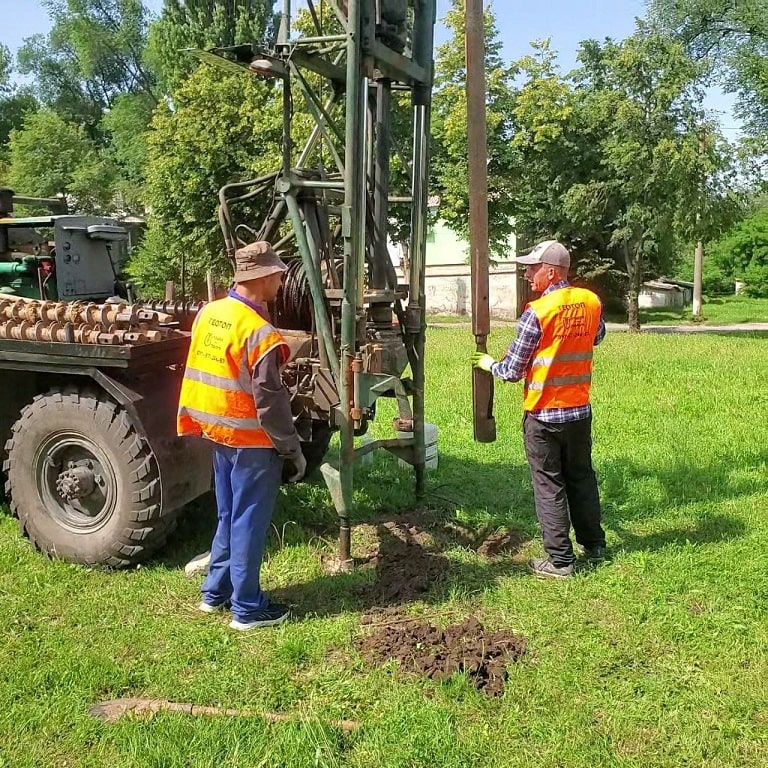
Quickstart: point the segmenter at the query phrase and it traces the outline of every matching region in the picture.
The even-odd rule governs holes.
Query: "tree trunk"
[[[408,240],[399,242],[401,254],[400,263],[400,267],[406,281],[408,281],[410,272],[410,249]]]
[[[630,330],[635,331],[640,330],[638,300],[642,279],[642,246],[641,241],[631,250],[626,240],[623,244],[626,268],[629,280],[628,301],[628,325]]]

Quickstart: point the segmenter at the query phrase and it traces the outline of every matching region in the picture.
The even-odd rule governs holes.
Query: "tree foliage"
[[[712,295],[733,293],[735,280],[742,280],[745,284],[744,293],[749,296],[758,297],[768,297],[768,208],[764,207],[736,225],[714,244],[710,252],[704,276],[704,290]]]
[[[10,172],[8,181],[12,187],[22,193],[34,196],[47,197],[62,195],[66,197],[72,209],[84,212],[102,212],[110,209],[111,197],[107,191],[110,187],[110,169],[102,160],[96,146],[82,127],[69,122],[51,110],[41,110],[27,115],[22,127],[11,131],[9,145]]]
[[[581,46],[579,80],[579,118],[595,141],[600,162],[590,178],[570,188],[564,199],[565,210],[572,218],[593,231],[602,231],[609,252],[623,261],[628,275],[630,327],[638,327],[637,299],[646,270],[670,269],[680,223],[697,220],[688,212],[704,212],[702,182],[712,170],[707,163],[720,160],[715,153],[701,152],[700,127],[702,123],[701,94],[697,88],[699,70],[678,42],[639,27],[635,35],[620,43],[591,41]]]
[[[456,232],[468,238],[469,206],[467,152],[466,75],[464,42],[465,26],[462,0],[453,0],[444,22],[451,32],[449,40],[436,49],[435,76],[432,116],[432,189],[440,198],[439,216]],[[506,255],[510,236],[514,229],[512,201],[509,192],[511,177],[511,113],[513,94],[510,68],[504,65],[501,56],[501,45],[493,14],[490,9],[485,11],[487,116],[489,246],[492,253],[499,256]]]
[[[228,182],[256,177],[275,170],[280,164],[281,120],[280,102],[273,96],[274,85],[248,75],[232,75],[205,64],[194,72],[174,94],[173,107],[161,106],[155,112],[148,140],[148,165],[146,201],[151,211],[148,235],[140,252],[131,263],[132,276],[149,293],[160,294],[166,280],[181,281],[183,262],[185,287],[203,288],[206,269],[212,269],[220,277],[229,277],[216,211],[219,189]]]
[[[255,43],[267,39],[272,32],[274,2],[270,0],[166,0],[160,19],[152,25],[147,57],[158,74],[166,91],[170,93],[180,86],[196,67],[198,62],[184,50],[191,48],[205,49]]]
[[[676,35],[694,57],[706,63],[710,71],[728,91],[738,94],[736,113],[744,122],[745,129],[759,142],[761,151],[768,150],[765,138],[768,133],[768,0],[663,0],[651,0],[649,7],[650,17],[664,29]]]
[[[127,93],[116,97],[109,111],[103,115],[100,127],[106,138],[106,146],[102,151],[106,162],[115,167],[114,182],[115,205],[118,210],[143,213],[145,209],[144,198],[144,185],[149,162],[148,145],[148,130],[156,105],[153,98],[144,93]]]
[[[25,88],[20,88],[13,83],[13,60],[9,49],[0,43],[0,176],[5,176],[8,162],[8,143],[11,131],[21,127],[27,114],[34,111],[39,107],[33,95]]]
[[[156,98],[154,77],[143,61],[148,31],[148,13],[141,0],[42,0],[53,22],[49,35],[36,35],[27,39],[18,54],[20,72],[33,77],[37,95],[42,103],[63,117],[86,127],[92,138],[97,138],[102,115],[121,94],[140,93]]]
[[[142,211],[141,194],[146,158],[144,135],[160,94],[153,73],[144,60],[148,36],[149,15],[141,0],[42,0],[53,22],[50,34],[28,37],[18,54],[19,70],[32,78],[34,93],[49,111],[43,123],[54,113],[68,126],[67,130],[81,129],[90,141],[77,167],[80,190],[72,197],[92,209],[103,206],[114,211]],[[43,144],[37,155],[52,153],[56,146],[48,146],[54,139],[39,135]],[[27,174],[20,170],[13,173],[24,178]],[[90,190],[86,189],[86,181],[96,186]],[[63,164],[71,168],[68,158]]]

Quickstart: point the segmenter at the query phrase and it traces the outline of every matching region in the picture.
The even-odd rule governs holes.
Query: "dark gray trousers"
[[[569,532],[572,524],[577,542],[586,549],[605,545],[605,534],[601,526],[601,514],[598,487],[591,459],[591,418],[559,424],[542,422],[526,412],[523,421],[524,442],[533,484],[536,512],[542,533],[544,549],[554,565],[560,567],[570,565],[575,559]]]

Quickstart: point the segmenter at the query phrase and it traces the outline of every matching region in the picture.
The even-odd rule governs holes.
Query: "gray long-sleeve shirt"
[[[301,453],[300,441],[293,423],[289,393],[283,385],[279,370],[278,349],[272,349],[260,359],[254,370],[252,380],[252,390],[258,417],[261,426],[270,438],[279,454],[289,459]]]

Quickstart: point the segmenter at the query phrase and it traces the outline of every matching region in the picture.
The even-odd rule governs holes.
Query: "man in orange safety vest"
[[[245,630],[282,623],[288,617],[288,607],[271,602],[260,586],[260,571],[267,535],[281,481],[284,461],[291,463],[290,481],[299,482],[307,467],[292,417],[290,399],[279,372],[290,356],[287,343],[269,321],[265,305],[275,299],[287,267],[266,241],[248,245],[236,251],[235,286],[226,297],[203,306],[195,321],[180,396],[177,423],[178,434],[204,437],[212,442],[218,522],[211,548],[209,571],[202,587],[201,611],[211,613],[231,607],[231,629]]]
[[[526,266],[525,277],[540,297],[528,304],[519,321],[517,336],[502,361],[496,362],[490,355],[478,352],[473,355],[472,364],[505,381],[524,381],[524,443],[532,479],[537,517],[541,528],[546,558],[532,559],[529,564],[535,575],[544,578],[566,578],[573,575],[576,560],[570,538],[571,525],[587,560],[602,560],[606,554],[598,488],[591,457],[591,431],[592,413],[590,401],[593,348],[602,341],[605,331],[600,300],[589,290],[571,286],[567,280],[571,254],[562,244],[550,239],[536,245],[530,253],[515,260]]]

